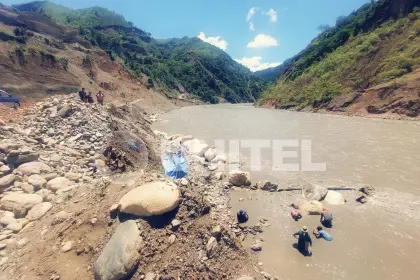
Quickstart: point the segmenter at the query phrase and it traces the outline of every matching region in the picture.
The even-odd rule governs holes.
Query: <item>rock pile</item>
[[[106,108],[98,105],[85,104],[79,101],[75,94],[63,97],[51,98],[37,104],[26,111],[22,124],[11,127],[1,123],[0,128],[0,240],[8,240],[35,221],[43,218],[57,204],[69,199],[73,190],[91,183],[97,178],[98,166],[104,166],[103,152],[106,136],[110,134],[108,114]],[[64,249],[69,248],[68,243]]]

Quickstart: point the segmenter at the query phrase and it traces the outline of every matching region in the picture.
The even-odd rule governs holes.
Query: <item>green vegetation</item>
[[[45,15],[58,22],[74,26],[88,26],[86,27],[116,25],[129,27],[130,23],[126,21],[122,16],[116,13],[100,7],[96,7],[84,9],[75,10],[46,1],[36,1],[31,3],[15,5],[13,7],[21,11],[29,11]]]
[[[253,75],[248,69],[236,62],[229,56],[221,50],[196,38],[189,38],[162,40],[152,39],[151,34],[135,27],[121,16],[115,13],[99,7],[79,10],[74,10],[45,1],[39,1],[15,6],[17,10],[34,12],[48,16],[52,19],[77,28],[80,38],[79,42],[86,42],[86,47],[98,47],[107,52],[111,59],[120,63],[132,74],[140,79],[147,75],[146,87],[151,88],[155,87],[163,90],[166,94],[175,96],[179,92],[185,91],[206,102],[217,103],[221,100],[226,100],[233,103],[244,102],[254,102],[260,95],[265,86],[265,82]],[[84,67],[90,67],[91,63],[87,57],[83,62]],[[54,44],[49,40],[48,44]]]
[[[416,6],[409,15],[404,16],[399,9],[395,10],[396,5],[392,6],[390,0],[384,0],[365,5],[348,17],[339,17],[336,27],[322,27],[323,31],[306,49],[277,69],[281,74],[276,84],[269,87],[264,94],[262,100],[275,100],[280,108],[292,108],[301,109],[307,106],[311,106],[315,108],[321,107],[329,103],[333,97],[343,93],[359,91],[377,84],[390,81],[412,71],[420,66],[420,9]],[[398,12],[399,18],[393,14]]]

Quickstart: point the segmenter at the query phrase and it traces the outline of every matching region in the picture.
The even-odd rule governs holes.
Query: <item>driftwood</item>
[[[326,189],[329,189],[327,190],[341,191],[356,190],[355,188],[339,187],[331,187]],[[305,189],[303,188],[295,188],[291,187],[293,188],[278,188],[277,190],[278,192],[287,191],[301,191]]]

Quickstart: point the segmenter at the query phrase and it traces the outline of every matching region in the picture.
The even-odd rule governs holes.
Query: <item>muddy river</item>
[[[267,218],[270,224],[259,237],[247,237],[246,246],[252,243],[254,238],[264,238],[263,249],[258,255],[264,270],[282,279],[402,279],[419,279],[420,275],[420,122],[386,120],[292,112],[254,108],[248,105],[217,105],[180,108],[164,115],[154,128],[169,133],[190,134],[220,148],[224,145],[228,154],[229,143],[245,143],[255,141],[266,147],[261,149],[260,168],[255,168],[250,148],[239,147],[241,168],[252,169],[253,181],[269,180],[283,186],[304,180],[326,186],[342,186],[359,187],[369,183],[379,191],[364,206],[351,201],[342,206],[325,205],[334,214],[334,227],[329,231],[335,239],[331,242],[313,238],[312,256],[305,257],[292,247],[295,241],[291,235],[305,224],[311,230],[319,224],[319,217],[311,216],[296,222],[290,218],[290,203],[296,201],[296,193],[271,193],[238,189],[231,193],[231,210],[233,214],[240,209],[246,209],[250,216],[249,224],[255,224],[262,218]],[[275,168],[279,162],[273,154],[274,142],[279,140],[289,143],[285,151],[295,151],[296,156],[284,159],[283,163],[301,164],[297,171],[280,171]],[[325,163],[326,171],[302,171],[301,148],[303,141],[311,140],[311,163]]]

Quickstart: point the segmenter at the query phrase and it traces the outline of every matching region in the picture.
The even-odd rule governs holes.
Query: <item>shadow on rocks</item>
[[[178,207],[173,210],[161,215],[148,217],[140,217],[135,215],[123,213],[120,212],[118,215],[118,218],[121,223],[126,221],[129,220],[133,220],[142,219],[148,222],[151,227],[154,228],[164,228],[169,225],[176,215],[178,213],[179,207]]]

